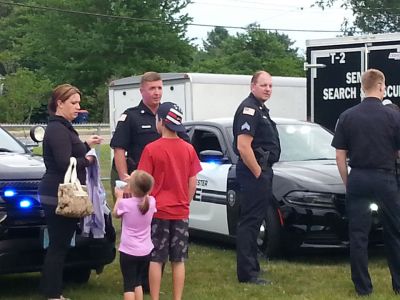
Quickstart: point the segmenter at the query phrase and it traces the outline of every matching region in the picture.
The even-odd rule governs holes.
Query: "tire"
[[[259,234],[257,238],[257,243],[259,248],[264,255],[268,258],[276,258],[282,256],[282,229],[278,212],[277,208],[273,206],[269,206],[267,210],[265,218],[263,219]]]
[[[70,282],[80,284],[84,284],[88,282],[90,278],[91,273],[91,269],[82,267],[80,268],[69,268],[64,270],[63,276],[64,282]]]

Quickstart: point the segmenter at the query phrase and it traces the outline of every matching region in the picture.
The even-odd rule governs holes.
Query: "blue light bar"
[[[20,201],[19,204],[20,208],[28,208],[32,206],[33,204],[31,200],[27,199],[24,199]]]
[[[16,195],[16,191],[11,189],[6,189],[3,194],[4,194],[4,197],[14,197]]]

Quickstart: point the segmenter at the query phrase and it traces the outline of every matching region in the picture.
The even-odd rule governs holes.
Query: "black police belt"
[[[269,161],[270,151],[266,151],[260,147],[259,148],[253,149],[255,157],[262,170],[262,171],[266,171],[268,169],[272,167],[272,165]]]

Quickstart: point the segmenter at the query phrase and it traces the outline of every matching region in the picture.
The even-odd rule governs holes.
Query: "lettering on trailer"
[[[357,87],[353,86],[350,86],[346,87],[334,87],[336,88],[330,87],[325,88],[322,90],[323,94],[323,100],[343,100],[356,99],[358,98],[357,93]],[[361,79],[361,72],[347,72],[345,75],[345,79],[346,84],[351,85],[360,83]],[[338,56],[341,57],[343,56]]]
[[[389,99],[391,98],[395,98],[400,97],[400,85],[389,85],[386,87],[385,96],[383,97],[388,97]]]

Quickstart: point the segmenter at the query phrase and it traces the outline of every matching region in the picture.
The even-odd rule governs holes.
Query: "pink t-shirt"
[[[129,255],[138,256],[144,256],[150,254],[154,246],[151,240],[151,223],[153,215],[156,211],[155,198],[149,195],[149,209],[147,213],[143,215],[140,211],[138,205],[143,200],[140,198],[136,198],[136,197],[120,199],[117,204],[117,215],[122,217],[121,239],[119,249],[120,251]]]

